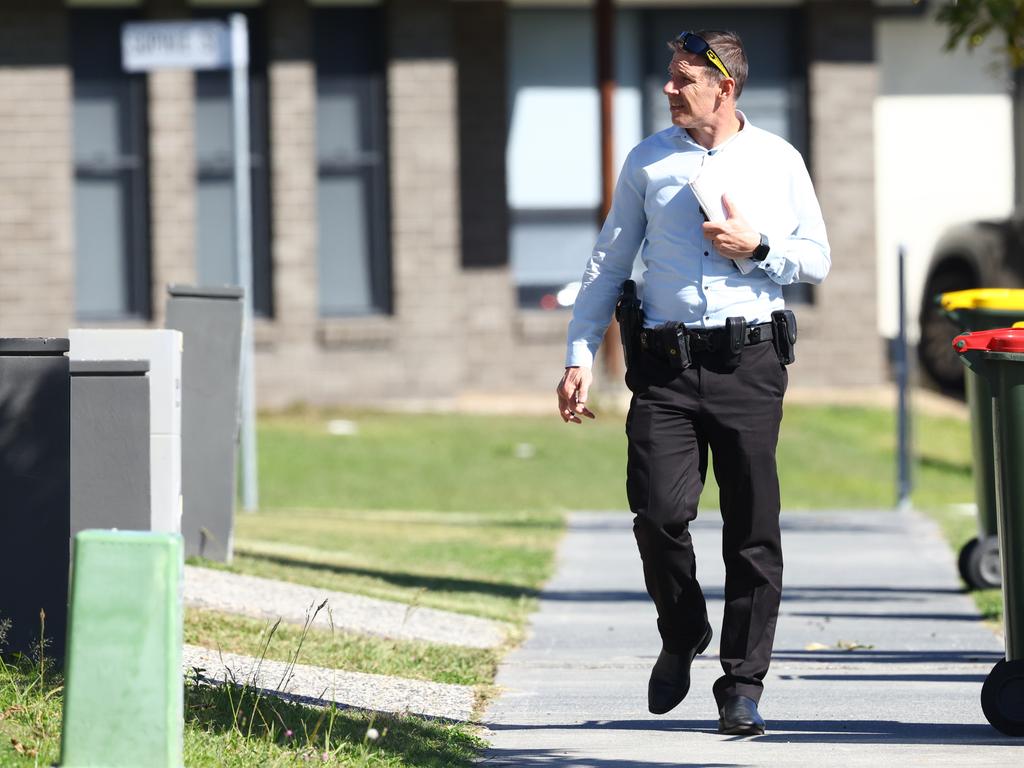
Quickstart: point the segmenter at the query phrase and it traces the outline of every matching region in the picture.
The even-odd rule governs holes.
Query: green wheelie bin
[[[973,372],[987,381],[992,393],[992,439],[995,470],[997,532],[1001,556],[1005,646],[1005,658],[996,663],[982,687],[981,702],[985,716],[994,727],[1007,735],[1024,737],[1024,328],[1011,328],[962,334],[954,339],[953,344],[961,359]]]
[[[996,521],[996,499],[991,412],[992,393],[988,381],[969,370],[965,377],[965,392],[970,411],[971,435],[975,497],[978,513],[978,536],[967,542],[959,553],[958,563],[961,576],[970,587],[976,589],[1000,587],[1001,580]],[[1024,289],[983,288],[944,293],[939,300],[944,313],[963,332],[974,332],[1008,327],[1024,319]]]

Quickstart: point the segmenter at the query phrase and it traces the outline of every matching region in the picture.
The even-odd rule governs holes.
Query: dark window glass
[[[233,131],[230,70],[218,71],[201,71],[196,73],[195,138],[197,169],[197,207],[196,265],[198,281],[205,285],[238,284],[235,230]],[[269,119],[266,30],[262,11],[245,12],[248,24],[250,51],[249,85],[250,172],[252,219],[252,240],[253,310],[259,316],[272,316],[271,196],[270,191]],[[227,19],[236,9],[206,9],[195,12],[197,17]]]
[[[390,251],[388,232],[388,200],[384,17],[382,8],[325,8],[315,10],[313,16],[317,81],[317,123],[319,310],[325,316],[385,313],[391,310]]]
[[[79,319],[98,320],[149,316],[151,307],[146,96],[145,75],[124,73],[120,59],[121,24],[131,19],[126,13],[106,10],[78,10],[70,12],[73,81],[75,248],[75,310]]]
[[[656,10],[645,13],[644,49],[647,53],[644,119],[645,135],[670,127],[671,122],[662,91],[666,68],[672,56],[665,43],[684,30],[723,29],[735,31],[741,37],[748,57],[750,74],[739,101],[739,107],[753,124],[785,138],[807,157],[807,136],[806,63],[803,53],[800,9],[694,9],[681,10]],[[812,285],[795,284],[782,288],[786,301],[794,303],[811,303],[813,299]]]

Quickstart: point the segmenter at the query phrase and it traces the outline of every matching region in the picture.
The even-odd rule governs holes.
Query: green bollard
[[[103,766],[107,768],[180,768],[183,764],[183,686],[182,661],[183,631],[183,547],[181,535],[151,532],[87,530],[75,536],[60,765],[72,768]]]
[[[993,449],[995,469],[997,527],[1001,558],[1004,613],[1005,658],[997,663],[987,678],[982,690],[982,708],[989,722],[1004,734],[1024,737],[1024,470],[1024,333],[1024,329],[1000,329],[960,335],[953,340],[954,348],[968,367],[987,380],[992,392]]]
[[[958,565],[962,578],[970,587],[978,589],[1000,587],[1001,579],[997,532],[997,508],[993,447],[992,400],[993,394],[987,378],[968,371],[964,381],[966,399],[970,413],[973,476],[978,517],[978,536],[967,542],[959,554]],[[940,302],[943,312],[963,333],[1005,328],[1017,321],[1024,320],[1024,289],[979,288],[941,294]]]

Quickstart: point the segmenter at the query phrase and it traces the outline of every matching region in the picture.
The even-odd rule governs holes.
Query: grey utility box
[[[38,648],[41,627],[40,612],[45,612],[46,656],[59,661],[63,659],[66,633],[70,539],[70,383],[67,338],[26,338],[0,340],[0,507],[0,621],[9,622],[3,652],[31,652]]]
[[[88,528],[135,530],[149,530],[151,521],[150,477],[150,431],[148,361],[90,361],[72,360],[70,364],[71,382],[71,536]]]
[[[228,563],[232,556],[233,528],[237,486],[237,453],[239,432],[241,339],[243,319],[243,290],[236,287],[211,288],[171,285],[165,326],[183,332],[182,383],[182,484],[183,508],[181,532],[185,540],[185,554]]]

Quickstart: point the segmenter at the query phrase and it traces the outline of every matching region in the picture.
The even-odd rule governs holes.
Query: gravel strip
[[[491,620],[444,611],[328,590],[269,579],[192,566],[185,566],[185,601],[187,606],[271,620],[279,618],[288,623],[302,624],[313,607],[327,600],[330,611],[322,610],[313,625],[322,628],[334,628],[405,640],[415,640],[474,648],[494,648],[504,644],[508,633],[507,625]]]
[[[285,662],[265,660],[193,646],[184,645],[183,666],[187,674],[196,668],[202,669],[201,680],[246,684],[308,703],[322,705],[333,703],[347,707],[397,714],[414,714],[434,718],[465,722],[470,720],[475,702],[475,694],[472,687],[345,671],[306,665],[291,666]]]

